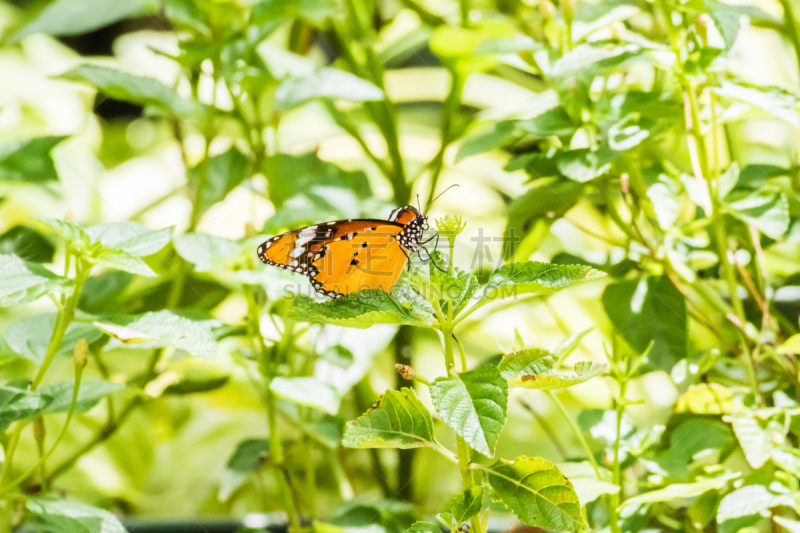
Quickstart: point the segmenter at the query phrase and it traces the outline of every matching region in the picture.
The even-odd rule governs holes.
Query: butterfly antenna
[[[419,195],[418,193],[416,196],[417,199],[419,212],[422,213],[421,205]]]
[[[432,205],[432,204],[444,194],[451,189],[455,187],[459,187],[461,185],[457,184],[453,184],[447,188],[434,198],[428,202],[428,208],[429,210]]]

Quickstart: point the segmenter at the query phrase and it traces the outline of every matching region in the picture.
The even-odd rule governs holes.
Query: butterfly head
[[[395,210],[391,213],[389,220],[402,224],[404,228],[398,237],[401,245],[410,252],[414,252],[421,244],[424,231],[429,230],[429,225],[427,216],[421,214],[417,208],[409,205]]]

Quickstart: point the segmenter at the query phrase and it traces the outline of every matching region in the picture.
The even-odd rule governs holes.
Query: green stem
[[[47,491],[48,479],[44,473],[45,469],[46,461],[52,454],[65,437],[69,426],[73,418],[78,398],[83,370],[84,366],[76,366],[75,373],[75,379],[72,397],[66,420],[58,436],[48,452],[42,455],[37,463],[26,472],[0,488],[0,495],[5,493],[10,489],[17,486],[34,473],[37,469],[42,468],[42,475],[43,491]]]
[[[620,395],[615,407],[616,413],[616,436],[614,446],[614,455],[612,471],[612,482],[620,488],[619,492],[615,493],[609,495],[609,517],[610,527],[613,533],[620,533],[620,528],[618,522],[618,514],[617,510],[620,504],[622,493],[622,478],[619,452],[621,436],[621,422],[624,415],[624,400],[627,388],[627,377],[618,382]]]
[[[459,4],[460,6],[460,18],[461,26],[465,28],[469,27],[469,20],[470,4],[469,0],[460,0]]]
[[[280,435],[278,430],[277,417],[277,404],[276,397],[272,392],[268,383],[266,399],[268,424],[270,455],[271,462],[281,474],[283,482],[285,486],[284,492],[287,496],[288,503],[286,506],[290,524],[290,532],[297,533],[301,530],[301,515],[299,511],[299,503],[290,474],[285,464]]]
[[[592,466],[598,479],[600,479],[600,469],[592,451],[581,430],[571,415],[567,410],[563,404],[552,391],[545,391],[551,400],[557,407],[575,435],[580,443],[588,460]]]
[[[784,11],[784,22],[786,31],[789,36],[795,51],[796,59],[798,63],[798,70],[800,70],[800,32],[798,31],[797,22],[794,16],[791,4],[791,0],[780,0]]]
[[[446,150],[453,140],[455,136],[452,131],[453,127],[453,118],[460,108],[462,95],[465,81],[465,77],[459,72],[458,65],[454,64],[448,68],[451,75],[451,87],[443,106],[441,124],[440,143],[440,147],[436,154],[429,164],[431,169],[429,191],[427,203],[427,209],[430,209],[435,193],[439,178],[444,166],[444,155]],[[463,3],[468,0],[462,0]]]

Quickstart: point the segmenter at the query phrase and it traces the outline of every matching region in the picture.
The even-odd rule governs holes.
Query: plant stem
[[[589,445],[584,436],[582,431],[564,405],[552,391],[545,391],[553,403],[557,406],[563,417],[568,423],[573,432],[578,439],[583,449],[587,459],[592,466],[599,480],[600,478],[600,473],[599,466]]]
[[[796,59],[798,63],[798,68],[800,71],[800,32],[798,31],[797,22],[794,16],[791,4],[791,0],[780,0],[782,6],[784,11],[784,22],[786,30],[789,36],[795,51]]]
[[[74,317],[74,313],[85,281],[92,267],[76,257],[76,271],[75,286],[73,292],[67,299],[64,307],[59,309],[54,329],[47,347],[44,359],[31,385],[31,391],[36,391],[55,357],[67,328]],[[11,470],[14,456],[18,446],[22,430],[28,422],[20,421],[16,425],[9,442],[4,462],[0,474],[0,486],[5,486],[5,481]]]
[[[616,436],[614,446],[614,455],[612,471],[612,482],[620,488],[619,492],[615,493],[609,495],[609,521],[611,530],[615,533],[620,533],[620,528],[618,522],[618,515],[617,510],[619,506],[622,493],[622,481],[621,468],[619,454],[619,449],[621,437],[621,422],[624,415],[624,400],[628,384],[627,377],[618,380],[619,390],[619,398],[615,405],[616,415]]]
[[[290,529],[293,533],[299,532],[301,528],[301,520],[295,493],[289,473],[284,462],[283,451],[277,421],[277,404],[275,395],[272,393],[268,383],[266,398],[268,424],[270,455],[271,463],[275,465],[280,474],[285,485],[285,493],[288,497],[287,513],[289,517]]]
[[[448,68],[451,75],[451,87],[444,103],[441,122],[440,147],[434,157],[429,164],[431,170],[429,191],[427,203],[427,209],[430,209],[435,193],[439,178],[444,166],[444,155],[447,148],[454,139],[453,130],[453,117],[458,111],[461,105],[461,101],[465,80],[465,76],[460,72],[457,63]]]

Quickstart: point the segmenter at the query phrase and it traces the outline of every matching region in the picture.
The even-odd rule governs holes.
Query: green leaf
[[[31,302],[45,295],[58,291],[64,293],[71,293],[74,285],[70,279],[56,275],[41,265],[25,261],[14,255],[0,254],[0,307],[7,307]]]
[[[576,3],[575,8],[572,36],[573,41],[577,42],[597,30],[608,26],[614,22],[619,21],[623,21],[641,12],[638,6],[624,1],[609,0],[604,0],[599,2],[582,2]]]
[[[101,249],[92,254],[95,261],[101,265],[111,269],[118,270],[149,277],[155,277],[157,274],[150,268],[148,264],[141,259],[125,252],[111,249]]]
[[[242,248],[240,244],[227,238],[214,236],[202,233],[191,233],[173,237],[173,243],[178,254],[185,260],[194,265],[194,270],[198,272],[209,272],[228,269],[239,261],[242,254]]]
[[[731,424],[735,435],[744,453],[748,464],[755,469],[761,468],[770,458],[771,451],[774,447],[772,440],[772,431],[768,428],[762,428],[757,418],[743,414],[731,417]]]
[[[594,468],[588,461],[579,462],[563,463],[558,465],[559,470],[568,478],[573,485],[580,501],[584,506],[605,494],[615,494],[620,491],[620,487],[612,483],[612,473],[601,467],[599,478]]]
[[[404,531],[404,533],[442,533],[438,526],[435,525],[428,522],[421,521],[417,521]]]
[[[342,442],[343,446],[353,448],[394,448],[405,449],[423,447],[439,448],[433,433],[433,422],[430,414],[411,389],[403,388],[398,391],[388,390],[371,409],[359,418],[348,423]]]
[[[509,208],[508,223],[504,234],[508,236],[504,240],[504,257],[509,260],[525,248],[525,240],[540,227],[537,223],[544,223],[544,230],[543,235],[547,236],[547,230],[554,220],[559,218],[576,205],[583,195],[584,185],[567,179],[560,181],[540,180],[526,192],[512,201]],[[527,259],[533,250],[523,254],[521,259]],[[521,238],[523,243],[518,244]]]
[[[452,375],[446,378],[438,378],[431,383],[430,392],[435,407],[440,418],[475,450],[489,457],[493,457],[499,436],[505,422],[508,397],[508,385],[496,366],[490,365],[482,365],[470,371]]]
[[[51,154],[52,149],[59,143],[68,137],[65,136],[50,136],[9,143],[0,144],[0,181],[24,182],[34,184],[43,183],[53,181],[58,181],[58,176]]]
[[[582,361],[575,364],[575,376],[564,376],[555,372],[556,358],[546,350],[535,348],[505,355],[498,366],[509,387],[518,387],[530,389],[546,390],[564,388],[584,382],[597,375],[606,367],[595,362]]]
[[[736,402],[730,389],[718,383],[699,383],[690,386],[684,394],[678,398],[675,407],[675,412],[689,412],[704,415],[713,415],[737,413],[745,410],[745,407],[740,403]]]
[[[62,77],[68,80],[86,83],[94,87],[100,92],[112,98],[140,105],[151,105],[176,116],[184,118],[193,118],[205,111],[204,107],[197,102],[179,96],[174,89],[165,85],[153,78],[135,76],[129,73],[107,67],[89,64],[82,64],[68,71]]]
[[[624,504],[629,505],[662,502],[670,502],[679,498],[691,498],[699,496],[708,491],[713,490],[721,490],[732,480],[740,477],[741,473],[729,473],[713,478],[705,479],[691,483],[674,483],[664,488],[644,493],[625,500]]]
[[[501,37],[488,39],[479,44],[472,52],[473,55],[492,54],[509,54],[539,50],[543,48],[543,45],[532,38],[523,34],[518,34],[513,37]]]
[[[654,166],[644,170],[642,176],[647,187],[647,197],[651,204],[660,228],[667,231],[676,221],[682,208],[682,194],[683,188],[680,182],[668,174],[662,166]]]
[[[222,153],[203,160],[196,166],[188,169],[187,174],[188,185],[195,198],[196,212],[198,217],[219,201],[223,200],[231,191],[249,177],[250,170],[250,163],[247,157],[234,147]]]
[[[332,525],[337,526],[350,533],[401,533],[414,522],[414,511],[410,504],[393,500],[383,500],[373,503],[346,502],[342,505],[338,514],[330,521]],[[333,533],[327,531],[323,533]]]
[[[776,190],[767,188],[762,188],[756,191],[735,191],[726,197],[723,205],[725,211],[746,224],[754,226],[766,235],[774,239],[779,239],[788,229],[790,220],[788,200],[784,194]]]
[[[292,19],[300,18],[310,21],[320,23],[337,13],[340,7],[334,0],[261,0],[253,5],[251,18],[252,16],[254,22],[261,23],[281,18]]]
[[[284,110],[290,109],[314,99],[326,99],[343,100],[353,102],[377,101],[385,98],[382,90],[373,84],[353,74],[335,68],[324,68],[317,73],[284,81],[278,88],[275,95],[277,108]]]
[[[656,368],[669,372],[677,361],[687,358],[687,343],[688,339],[686,305],[684,297],[666,276],[654,276],[644,279],[618,282],[607,286],[601,296],[604,309],[615,329],[631,348],[642,354],[653,340],[654,344],[648,358],[649,363]]]
[[[311,190],[316,190],[323,196],[327,194],[325,190],[330,187],[346,188],[352,190],[361,200],[369,198],[372,194],[366,174],[362,171],[346,171],[334,164],[322,160],[314,153],[309,152],[301,155],[278,154],[265,161],[262,172],[268,179],[268,187],[269,199],[276,207],[280,207],[290,198],[296,195],[305,193]]]
[[[250,438],[240,441],[226,463],[226,468],[229,470],[242,473],[255,472],[259,470],[264,458],[269,451],[269,440],[260,438]]]
[[[345,420],[337,416],[333,416],[313,409],[305,409],[297,403],[291,401],[281,400],[277,403],[280,410],[306,435],[314,439],[322,445],[331,449],[337,449],[340,445],[345,430]]]
[[[591,327],[582,331],[573,333],[559,344],[553,351],[553,356],[559,361],[563,361],[568,356],[577,348],[584,336],[590,332],[595,328]]]
[[[774,448],[771,452],[770,456],[772,460],[778,467],[796,477],[800,478],[800,450],[785,447],[783,448]]]
[[[170,242],[173,231],[172,227],[156,230],[151,230],[140,224],[130,221],[98,224],[85,229],[86,234],[94,241],[100,242],[107,248],[121,251],[135,257],[143,257],[157,253]]]
[[[289,378],[277,377],[270,383],[270,389],[278,396],[298,404],[316,408],[333,415],[337,414],[341,400],[341,397],[337,390],[331,385],[313,377],[293,377]]]
[[[39,14],[36,19],[27,25],[14,36],[14,40],[19,40],[30,35],[40,33],[51,35],[80,35],[109,25],[127,18],[148,15],[155,15],[158,11],[158,4],[152,1],[144,0],[116,0],[110,3],[105,0],[58,0],[48,4]]]
[[[5,333],[5,340],[9,348],[19,355],[39,364],[43,361],[50,338],[54,329],[57,317],[56,313],[45,313],[26,316],[10,325]],[[90,344],[100,339],[104,334],[91,324],[73,321],[67,328],[56,354],[60,356],[72,356],[76,343],[81,339],[85,339]]]
[[[449,507],[450,512],[458,524],[468,520],[482,511],[483,507],[483,502],[485,491],[484,486],[474,486],[456,495],[450,500]]]
[[[565,107],[557,106],[547,110],[536,116],[528,119],[517,121],[516,126],[522,132],[541,137],[559,136],[566,136],[574,134],[579,127],[567,113]]]
[[[800,521],[793,520],[789,519],[776,515],[771,518],[780,525],[789,533],[800,533]]]
[[[517,516],[523,524],[548,530],[565,531],[581,531],[587,527],[582,517],[578,497],[570,482],[553,463],[541,458],[521,456],[511,462],[501,459],[487,469],[489,482],[497,495]]]
[[[562,78],[572,76],[578,76],[588,78],[594,76],[597,70],[616,66],[642,53],[643,49],[637,44],[628,44],[615,46],[598,43],[580,45],[564,55],[553,63],[549,75],[555,78]]]
[[[517,122],[512,120],[493,123],[488,126],[466,136],[459,146],[455,159],[456,163],[467,157],[486,152],[509,144],[520,134],[516,126]]]
[[[92,409],[105,397],[126,388],[123,384],[107,382],[103,380],[96,379],[92,380],[83,380],[80,385],[75,411],[76,414],[84,413]],[[42,394],[52,397],[53,401],[45,408],[44,413],[67,413],[71,404],[74,388],[74,379],[67,380],[49,385],[41,389]]]
[[[304,298],[298,299],[289,316],[294,320],[312,322],[317,322],[357,328],[367,328],[376,324],[395,324],[430,325],[434,321],[431,307],[427,302],[409,295],[403,295],[400,291],[390,294],[383,291],[370,289],[356,292],[333,300],[317,303],[312,300]]]
[[[503,378],[508,380],[520,377],[526,375],[537,375],[552,372],[556,364],[556,360],[553,354],[547,350],[539,348],[530,348],[503,356],[498,366]]]
[[[561,265],[532,261],[504,265],[492,273],[483,292],[483,296],[479,304],[504,298],[526,295],[542,295],[554,293],[578,283],[595,280],[605,276],[604,273],[583,265]]]
[[[53,229],[64,239],[73,243],[81,243],[88,247],[93,242],[90,236],[81,228],[73,223],[62,220],[45,217],[31,217],[41,222]]]
[[[557,160],[557,168],[563,175],[576,182],[583,183],[590,181],[607,173],[611,169],[611,164],[617,155],[606,146],[596,150],[586,148],[571,150],[561,153]]]
[[[35,230],[26,226],[17,225],[4,232],[0,237],[0,254],[15,255],[26,261],[37,263],[51,263],[55,252],[55,247],[43,236]]]
[[[108,511],[64,499],[56,499],[45,497],[31,497],[27,499],[26,507],[29,512],[26,525],[35,530],[62,533],[126,533],[126,530],[115,516]]]
[[[13,421],[32,418],[39,415],[42,411],[53,399],[39,392],[26,391],[19,389],[7,387],[0,387],[0,431],[5,430]]]
[[[798,115],[798,96],[780,88],[776,87],[760,86],[723,80],[720,87],[712,87],[711,90],[722,97],[731,98],[746,103],[794,126],[800,129],[800,115]]]
[[[717,514],[717,521],[722,522],[731,519],[757,514],[779,506],[788,506],[798,510],[798,505],[795,501],[796,494],[785,492],[777,492],[761,485],[747,485],[728,494],[720,502]]]
[[[135,316],[125,315],[118,315],[112,318],[113,322],[95,322],[95,326],[130,348],[145,349],[159,348],[170,345],[196,356],[205,357],[215,357],[217,348],[211,329],[205,324],[179,316],[166,310]]]

